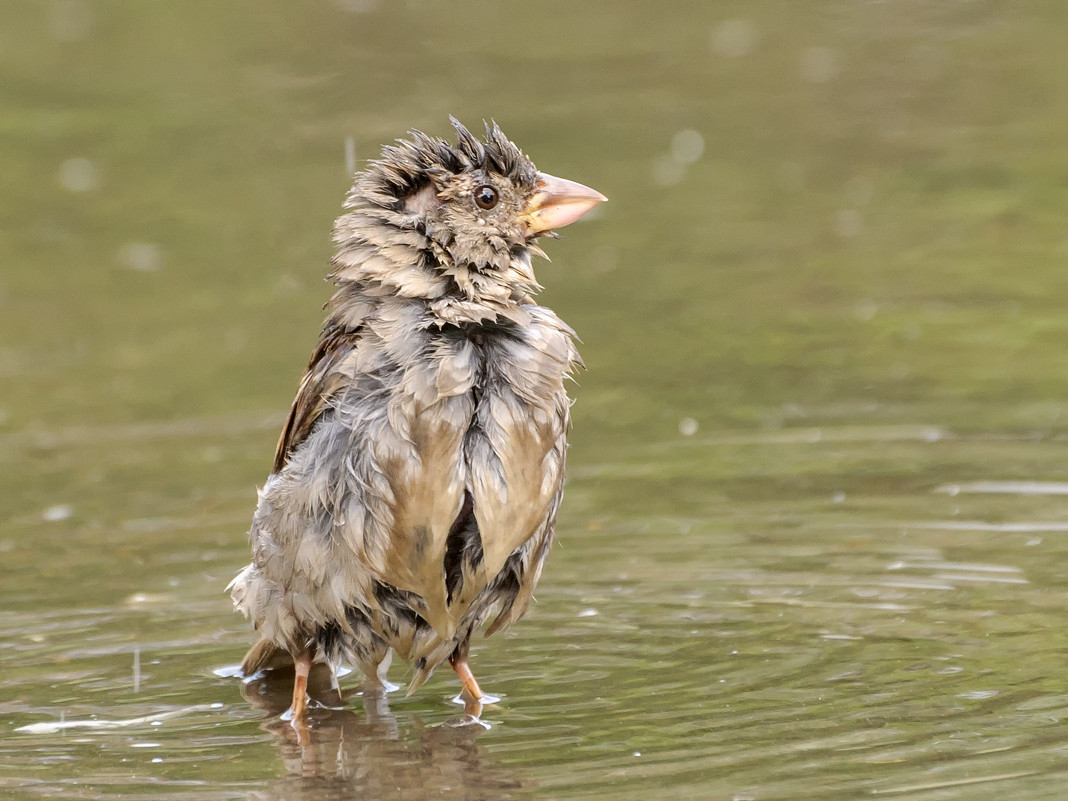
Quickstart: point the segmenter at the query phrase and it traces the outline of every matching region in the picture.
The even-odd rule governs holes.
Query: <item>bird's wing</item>
[[[335,394],[349,378],[342,368],[357,346],[362,330],[335,326],[325,328],[304,374],[277,444],[273,470],[276,474],[281,471],[294,451],[307,437]]]

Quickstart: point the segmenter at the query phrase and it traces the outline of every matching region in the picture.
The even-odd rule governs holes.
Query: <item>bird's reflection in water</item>
[[[331,686],[330,672],[318,664],[310,675],[309,695],[332,707],[315,706],[309,709],[307,725],[298,728],[279,717],[289,704],[292,672],[274,671],[245,685],[246,699],[267,714],[262,727],[276,735],[286,774],[263,790],[250,793],[250,799],[340,799],[363,798],[390,801],[422,799],[507,799],[515,797],[512,792],[524,786],[512,773],[487,762],[487,756],[477,739],[486,729],[475,720],[461,714],[441,725],[427,726],[415,715],[393,715],[384,692],[374,691],[344,701]],[[362,701],[362,712],[354,708]]]

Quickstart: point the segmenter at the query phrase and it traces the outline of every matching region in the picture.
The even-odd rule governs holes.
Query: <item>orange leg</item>
[[[462,690],[460,696],[463,700],[465,713],[476,719],[481,716],[483,709],[483,700],[486,696],[481,689],[471,670],[467,660],[467,648],[458,648],[449,659],[450,664],[462,682]]]
[[[463,689],[463,693],[472,700],[478,701],[485,697],[469,666],[466,656],[458,656],[455,654],[450,660],[451,665],[461,681]]]
[[[295,674],[292,701],[291,706],[287,714],[294,725],[302,721],[307,705],[308,698],[307,693],[307,684],[312,662],[311,654],[305,653],[294,657]]]

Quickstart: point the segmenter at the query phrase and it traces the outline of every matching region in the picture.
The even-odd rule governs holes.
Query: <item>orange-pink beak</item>
[[[546,232],[569,224],[579,219],[600,203],[608,200],[604,195],[582,184],[539,172],[537,187],[521,217],[532,235]]]

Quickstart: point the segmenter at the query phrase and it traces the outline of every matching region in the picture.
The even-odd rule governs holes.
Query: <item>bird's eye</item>
[[[480,187],[475,191],[474,196],[475,202],[480,208],[488,210],[496,206],[499,199],[498,192],[491,186],[485,185]]]

